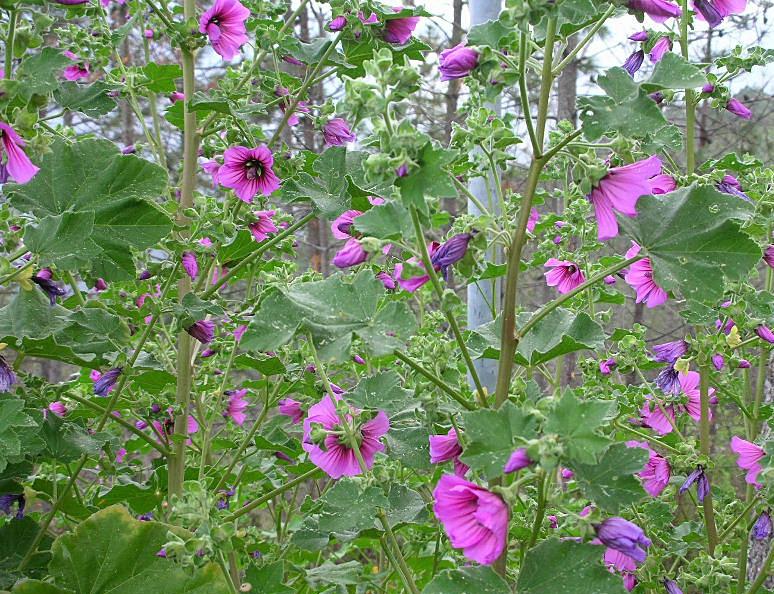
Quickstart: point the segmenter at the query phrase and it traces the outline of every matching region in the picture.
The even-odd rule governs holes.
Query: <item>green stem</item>
[[[693,89],[687,87],[684,91],[686,107],[686,136],[685,140],[686,160],[686,171],[688,175],[694,174],[695,166],[696,157],[695,152],[695,119],[696,103]],[[680,44],[682,57],[689,62],[689,47],[688,24],[690,18],[689,5],[688,0],[681,0],[682,10],[682,16],[680,20]]]
[[[411,214],[416,238],[420,248],[420,254],[424,267],[443,309],[445,316],[460,349],[471,377],[475,385],[480,406],[486,408],[488,405],[485,392],[456,319],[453,314],[445,309],[443,305],[444,297],[444,291],[441,285],[431,260],[416,207],[412,205]]]
[[[155,2],[152,0],[145,0],[145,1],[151,9],[160,19],[170,32],[174,30],[174,24],[170,20],[166,13],[156,6]]]
[[[740,521],[744,520],[751,510],[758,502],[758,498],[753,497],[742,512],[730,523],[718,537],[718,545],[722,543],[733,531]]]
[[[649,435],[619,422],[615,421],[614,423],[617,428],[627,431],[657,446],[665,449],[674,454],[681,454],[681,452],[675,448],[666,444],[655,438]]]
[[[482,214],[489,216],[490,214],[489,210],[468,188],[453,175],[449,174],[450,178],[459,191],[461,191],[467,198],[471,200]]]
[[[538,506],[536,513],[530,537],[527,548],[528,549],[535,545],[541,528],[545,513],[547,500],[546,493],[546,483],[549,477],[541,474],[538,476],[537,489]]]
[[[18,15],[17,10],[13,9],[8,10],[9,17],[8,32],[6,40],[4,68],[4,78],[9,81],[12,77],[12,75],[15,35]]]
[[[32,259],[20,267],[4,277],[0,281],[0,285],[4,285],[6,284],[34,265],[35,263]]]
[[[459,392],[430,371],[425,368],[406,355],[396,350],[394,355],[412,369],[429,380],[444,392],[446,393],[462,406],[468,410],[476,410],[475,406]]]
[[[235,275],[249,265],[266,251],[305,225],[316,217],[316,213],[312,211],[295,223],[261,244],[250,254],[232,268],[214,284],[202,294],[202,299],[207,299],[217,292],[217,290],[227,282]]]
[[[709,385],[710,372],[706,365],[700,366],[700,402],[701,406],[700,427],[700,452],[709,458],[710,452],[710,408]],[[715,548],[718,543],[718,537],[713,506],[712,493],[710,492],[704,498],[703,504],[705,528],[707,538],[708,552],[712,557],[714,554]]]
[[[66,281],[72,290],[75,298],[78,303],[81,307],[85,305],[86,302],[81,292],[73,275],[70,271],[64,271],[63,275]]]
[[[306,480],[314,478],[321,471],[316,467],[298,476],[286,483],[276,488],[222,519],[225,524],[233,521],[256,508],[271,500],[275,497],[281,494]]]
[[[566,66],[570,64],[575,58],[593,38],[601,28],[609,17],[613,15],[617,7],[613,4],[606,10],[600,18],[591,28],[585,36],[580,40],[576,46],[552,71],[554,76],[558,76]]]
[[[761,568],[760,572],[748,591],[747,594],[754,594],[759,590],[766,580],[769,575],[769,570],[774,559],[774,546],[770,546],[769,552]]]
[[[533,155],[537,155],[542,152],[542,148],[539,144],[536,136],[530,108],[527,84],[526,66],[527,56],[527,49],[529,37],[528,33],[524,31],[520,33],[519,54],[519,62],[518,66],[519,70],[518,80],[519,88],[520,102],[528,133],[532,148]]]

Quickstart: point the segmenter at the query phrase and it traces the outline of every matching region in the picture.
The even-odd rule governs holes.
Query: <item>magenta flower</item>
[[[653,497],[658,497],[668,485],[671,477],[671,468],[666,458],[651,449],[647,442],[631,441],[626,442],[627,447],[637,447],[647,450],[649,454],[649,458],[645,466],[640,472],[636,474],[642,481],[645,491]]]
[[[614,237],[618,234],[618,225],[614,211],[618,211],[627,216],[636,217],[636,204],[640,196],[651,194],[650,178],[660,174],[662,165],[660,158],[655,156],[620,167],[611,168],[590,193],[589,198],[593,205],[599,229],[598,234],[599,240],[605,240]]]
[[[363,214],[361,211],[352,209],[344,212],[335,219],[331,224],[331,231],[334,238],[344,240],[349,239],[352,235],[352,226],[355,219]]]
[[[539,211],[533,207],[530,211],[526,228],[530,233],[533,233],[537,223],[539,221],[540,215]]]
[[[257,211],[253,213],[257,220],[248,225],[250,231],[256,242],[261,242],[268,238],[268,234],[277,232],[278,229],[272,219],[275,214],[275,210],[266,210],[264,211]]]
[[[746,8],[746,0],[694,0],[693,5],[699,19],[707,21],[710,27],[715,27],[719,25],[724,18],[733,14],[742,14]]]
[[[213,188],[217,188],[219,181],[218,176],[221,165],[217,160],[213,159],[205,161],[201,164],[203,170],[210,175],[213,183]]]
[[[637,582],[634,573],[637,569],[637,564],[634,559],[615,549],[607,547],[603,558],[605,564],[610,571],[620,573],[626,589],[630,591],[635,587]]]
[[[31,180],[38,172],[39,168],[33,164],[22,149],[25,145],[24,140],[15,132],[11,126],[3,122],[0,122],[0,139],[2,142],[2,148],[5,155],[5,159],[2,165],[7,171],[7,173],[17,184],[25,184]]]
[[[345,16],[340,15],[328,23],[327,27],[329,31],[336,32],[343,30],[347,24],[347,20]]]
[[[629,36],[628,39],[632,41],[639,42],[643,42],[648,40],[649,35],[647,31],[639,31]]]
[[[769,267],[774,268],[774,244],[770,244],[765,248],[763,255],[763,259]]]
[[[768,511],[762,511],[752,528],[752,535],[757,540],[766,540],[771,537],[773,528],[772,519]]]
[[[65,405],[60,401],[54,401],[48,405],[48,410],[54,414],[59,417],[63,417],[67,414],[67,409]]]
[[[731,450],[738,455],[737,461],[737,465],[741,468],[748,471],[745,478],[746,483],[753,485],[757,488],[763,487],[757,480],[758,476],[763,469],[760,461],[764,458],[765,454],[764,449],[750,442],[733,435],[731,442]]]
[[[308,453],[310,461],[327,473],[332,478],[337,479],[343,476],[356,476],[362,472],[355,454],[349,443],[341,441],[339,435],[332,433],[341,430],[342,421],[339,417],[336,405],[328,394],[321,401],[311,407],[304,422],[304,435],[302,447]],[[367,470],[373,466],[376,453],[384,451],[385,446],[379,441],[388,431],[390,427],[389,419],[384,411],[379,411],[374,418],[362,424],[357,430],[359,434],[359,448]],[[351,416],[347,415],[346,422],[351,422]],[[317,435],[320,429],[327,433]],[[349,409],[355,414],[355,410]]]
[[[382,283],[385,288],[389,291],[396,289],[397,284],[395,280],[388,272],[381,271],[375,275]]]
[[[763,340],[771,344],[774,344],[774,333],[771,329],[764,325],[760,325],[755,329],[756,334]]]
[[[145,29],[143,34],[146,39],[153,39],[154,37],[154,30],[149,28],[150,29]]]
[[[711,360],[714,367],[717,371],[721,371],[723,368],[725,363],[725,359],[722,354],[715,353],[717,354],[712,355]]]
[[[88,64],[82,63],[70,65],[64,68],[63,73],[63,78],[69,81],[77,81],[83,78],[88,78],[89,74]]]
[[[286,398],[279,401],[278,406],[278,410],[280,414],[290,417],[293,424],[301,423],[305,415],[300,402],[291,398]]]
[[[395,44],[402,45],[408,42],[419,21],[419,17],[414,16],[389,19],[386,21],[383,34],[385,41]],[[400,12],[403,7],[393,7],[393,12]]]
[[[207,35],[215,51],[225,60],[231,60],[239,51],[242,45],[248,41],[245,23],[251,12],[237,0],[216,0],[215,4],[200,16],[199,25],[199,31]]]
[[[670,18],[679,18],[682,14],[680,7],[667,0],[628,0],[628,6],[630,9],[640,11],[645,13],[654,21],[661,24]]]
[[[750,109],[743,104],[738,100],[733,98],[728,101],[725,107],[728,111],[741,118],[749,121],[752,117],[752,113]]]
[[[2,356],[0,356],[0,393],[5,393],[9,392],[13,385],[17,384],[17,378],[12,368],[8,364]]]
[[[438,464],[450,461],[454,461],[455,475],[463,478],[469,469],[469,467],[460,461],[459,457],[462,453],[462,448],[458,440],[457,434],[455,429],[451,428],[446,435],[429,435],[430,457],[431,464]]]
[[[237,343],[241,341],[242,337],[247,330],[248,327],[245,325],[240,325],[234,330],[233,335]]]
[[[506,474],[512,473],[528,467],[535,462],[529,458],[526,448],[521,447],[512,452],[502,471]]]
[[[394,277],[401,288],[411,293],[415,292],[431,279],[428,274],[423,274],[410,278],[404,279],[402,275],[404,266],[401,262],[395,265],[395,272]],[[432,260],[432,257],[441,245],[437,242],[432,242],[427,248]],[[418,259],[413,257],[408,260],[409,264],[422,268],[424,267],[423,263]]]
[[[268,147],[263,145],[251,149],[241,146],[229,148],[224,153],[224,163],[218,173],[219,183],[225,187],[233,189],[238,197],[245,202],[251,203],[255,195],[259,192],[265,196],[269,196],[280,187],[280,181],[272,169],[274,161],[272,152]]]
[[[605,360],[599,362],[599,368],[601,375],[610,375],[613,369],[617,366],[617,361],[613,358],[609,358]]]
[[[462,549],[465,557],[484,565],[490,565],[498,559],[506,547],[508,528],[508,509],[500,497],[486,489],[460,477],[445,474],[440,479],[433,493],[435,501],[433,508],[435,515],[442,524],[453,548]]]
[[[472,48],[466,47],[464,43],[461,43],[456,46],[445,50],[441,52],[439,60],[439,70],[441,74],[441,80],[445,81],[467,77],[478,64],[479,58],[479,53]]]
[[[169,99],[172,104],[179,102],[177,101],[185,100],[185,96],[184,93],[175,91],[176,92],[172,92],[169,96]]]
[[[605,545],[631,558],[638,563],[643,563],[647,556],[647,549],[652,544],[640,527],[620,517],[613,517],[605,520],[600,524],[594,526],[598,538]]]
[[[668,298],[667,292],[655,283],[653,279],[653,271],[651,262],[649,258],[644,258],[633,263],[623,278],[636,292],[636,303],[644,302],[648,308],[654,308],[666,302]],[[632,241],[632,247],[626,252],[625,257],[628,259],[638,254],[641,248],[638,244]]]
[[[203,344],[209,344],[214,338],[215,323],[209,320],[200,320],[185,329],[188,334]]]
[[[666,53],[672,49],[672,40],[667,36],[663,36],[658,39],[649,53],[649,57],[652,63],[656,63],[660,61]]]
[[[231,391],[227,391],[226,394],[229,398],[227,408],[223,415],[224,418],[230,418],[237,426],[242,426],[246,419],[245,411],[249,404],[248,400],[245,397],[248,389],[242,389]]]
[[[337,267],[343,269],[358,265],[364,262],[368,259],[368,253],[365,251],[357,238],[351,236],[347,241],[343,247],[335,254],[332,263]]]
[[[660,174],[650,178],[649,182],[652,194],[656,195],[665,194],[674,191],[677,186],[676,181],[670,175],[664,174]]]
[[[551,258],[543,265],[552,269],[545,273],[546,283],[549,287],[557,287],[558,292],[562,294],[568,293],[586,281],[583,273],[575,263],[566,260],[562,261],[555,258]]]
[[[185,251],[182,255],[182,265],[189,277],[193,280],[197,278],[199,270],[198,266],[198,262],[196,256],[193,252],[189,251]]]
[[[681,391],[687,396],[687,403],[676,405],[671,404],[662,406],[674,423],[676,411],[685,412],[698,422],[701,418],[701,406],[699,386],[700,378],[699,373],[692,371],[680,373],[677,376]],[[641,410],[644,425],[663,435],[670,433],[673,428],[669,420],[658,405],[647,400]],[[715,389],[710,387],[709,395],[713,404],[717,401],[714,397]],[[712,420],[712,411],[708,417]]]
[[[31,277],[30,280],[34,283],[48,296],[51,306],[55,305],[57,297],[61,297],[65,295],[66,291],[53,281],[53,274],[49,268],[43,268]]]
[[[115,460],[117,464],[119,464],[123,463],[125,458],[127,454],[127,450],[125,448],[121,448],[117,450]]]
[[[644,51],[640,49],[633,52],[626,60],[621,67],[629,73],[629,75],[633,77],[643,64],[644,60]]]
[[[342,118],[333,118],[326,123],[323,129],[323,134],[326,144],[330,146],[340,146],[356,140],[356,136],[351,130],[347,121]]]
[[[95,395],[106,397],[113,390],[122,372],[123,368],[121,367],[114,367],[103,374],[94,382],[93,391]]]
[[[361,10],[357,15],[360,22],[364,25],[371,25],[379,23],[378,16],[374,13],[372,11],[370,15],[367,19]]]

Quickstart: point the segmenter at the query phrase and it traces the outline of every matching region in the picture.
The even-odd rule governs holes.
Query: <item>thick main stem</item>
[[[4,70],[4,78],[9,81],[12,77],[13,57],[14,51],[15,35],[18,13],[16,9],[10,9],[8,12],[9,16],[8,31],[6,39]]]
[[[705,366],[700,367],[700,450],[703,455],[709,457],[710,453],[710,422],[709,369]],[[705,529],[707,538],[708,551],[710,555],[714,555],[715,548],[718,542],[718,537],[714,513],[712,494],[710,491],[704,498],[703,503]]]
[[[684,89],[686,109],[686,127],[685,140],[686,162],[686,171],[689,176],[695,171],[695,135],[696,103],[693,89],[687,88]],[[681,0],[682,16],[680,22],[680,44],[682,57],[689,62],[689,49],[688,22],[691,17],[689,11],[688,0]]]

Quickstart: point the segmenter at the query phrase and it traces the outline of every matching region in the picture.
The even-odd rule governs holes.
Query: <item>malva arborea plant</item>
[[[301,0],[59,0],[46,3],[4,3],[0,8],[0,242],[0,590],[11,593],[196,592],[587,594],[761,594],[774,589],[771,467],[774,388],[774,211],[770,147],[762,136],[770,126],[770,51],[750,44],[752,28],[767,39],[764,4],[737,0],[546,0],[428,4]]]

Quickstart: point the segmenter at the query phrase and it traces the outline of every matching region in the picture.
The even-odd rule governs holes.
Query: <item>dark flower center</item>
[[[570,274],[574,274],[577,270],[577,269],[575,265],[569,265],[568,267],[567,265],[567,270]]]
[[[261,177],[263,171],[263,167],[261,163],[257,160],[251,159],[245,163],[246,175],[247,179],[257,179]]]

